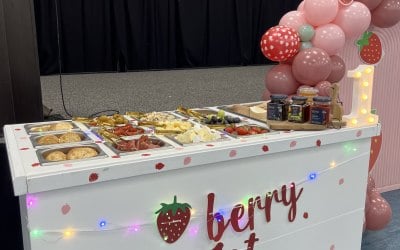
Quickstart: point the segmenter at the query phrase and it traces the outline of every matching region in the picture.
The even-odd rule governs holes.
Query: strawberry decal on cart
[[[191,206],[187,203],[177,203],[177,199],[174,195],[174,200],[172,204],[161,203],[162,208],[155,213],[158,214],[157,221],[157,226],[160,234],[164,241],[168,243],[173,243],[179,239],[185,230],[190,220],[191,212]]]

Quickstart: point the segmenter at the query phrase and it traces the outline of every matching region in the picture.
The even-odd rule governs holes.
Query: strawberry
[[[183,203],[177,203],[177,199],[174,195],[174,200],[172,204],[161,203],[162,208],[155,213],[158,214],[157,221],[157,226],[160,234],[163,239],[168,243],[173,243],[178,240],[185,230],[189,222],[191,214],[190,210],[191,206],[187,203],[181,204]]]
[[[240,135],[247,135],[249,132],[247,128],[243,127],[237,127],[236,130],[237,134]]]
[[[367,32],[364,32],[362,38],[357,41],[357,44],[359,48],[359,54],[361,58],[362,61],[367,64],[375,64],[379,62],[381,60],[382,56],[382,45],[380,39],[375,33],[369,31],[365,31]]]
[[[234,132],[234,128],[232,127],[226,127],[225,130],[225,132],[230,133],[230,134]]]

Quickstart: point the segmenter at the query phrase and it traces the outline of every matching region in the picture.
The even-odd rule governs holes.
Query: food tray
[[[72,146],[56,148],[50,148],[38,149],[36,152],[38,158],[40,163],[42,166],[55,165],[68,163],[81,162],[91,160],[100,159],[108,157],[108,156],[98,145],[94,144],[88,144],[86,145]],[[78,159],[71,160],[57,161],[49,161],[45,159],[48,154],[55,151],[60,151],[66,154],[68,153],[68,151],[74,148],[78,148],[81,147],[88,147],[92,148],[98,152],[98,155],[90,158]]]
[[[152,130],[147,127],[141,126],[137,126],[132,124],[131,123],[132,127],[142,130],[144,132],[133,135],[123,135],[119,136],[115,134],[112,130],[118,127],[119,126],[117,126],[113,128],[105,128],[93,127],[91,128],[91,132],[97,136],[95,137],[97,137],[102,140],[118,139],[120,138],[125,140],[129,140],[135,138],[136,136],[140,136],[146,134],[148,134],[152,132]],[[106,134],[110,135],[109,136],[103,135],[101,132],[100,134],[100,130],[104,130]]]
[[[187,109],[198,113],[200,116],[205,117],[208,115],[217,115],[218,113],[219,112],[211,109],[205,108],[194,108],[192,109]],[[179,111],[179,107],[178,109],[174,111],[177,114],[187,118],[193,118],[200,119],[200,117],[193,116],[180,110]]]
[[[222,106],[221,106],[217,108],[234,114],[235,114],[252,119],[253,120],[264,122],[266,122],[266,114],[265,116],[263,115],[262,117],[258,116],[250,111],[250,107],[261,106],[266,105],[267,102],[263,101],[263,102],[248,103],[242,104],[238,104]],[[243,112],[239,112],[236,110],[235,112],[234,107],[235,105],[241,106]]]
[[[240,121],[235,123],[235,122],[223,124],[224,123],[219,123],[215,124],[207,123],[203,119],[199,121],[200,124],[206,126],[210,127],[209,128],[218,130],[223,129],[227,127],[235,125],[237,126],[241,125],[245,125],[249,123],[250,122],[246,121],[248,119],[242,119],[244,118],[238,115],[235,115],[225,114],[225,118],[226,116],[230,116],[232,118],[240,119]]]
[[[43,137],[45,136],[52,135],[59,137],[68,132],[58,133],[52,133],[36,135],[32,135],[30,138],[30,139],[32,143],[33,147],[38,148],[46,148],[55,146],[58,147],[62,146],[71,145],[82,144],[93,143],[93,140],[89,138],[86,134],[80,131],[73,131],[80,136],[81,140],[80,142],[59,143],[54,144],[50,144],[42,145],[38,144],[38,140]]]
[[[174,118],[170,120],[178,119],[182,119],[182,117],[181,117],[176,114],[172,112],[165,111],[163,112],[150,112],[146,113],[136,112],[127,112],[127,115],[132,118],[136,120],[140,126],[141,125],[145,126],[148,125],[157,125],[159,121],[160,122],[162,122],[165,120],[155,121],[143,121],[142,119],[144,115],[149,114],[155,113],[159,113],[167,115],[169,115]]]
[[[75,123],[71,121],[60,121],[56,122],[53,122],[37,124],[26,124],[24,127],[27,133],[31,135],[40,134],[58,133],[60,132],[79,131],[81,131],[81,129],[77,127]],[[54,130],[36,131],[32,131],[33,129],[38,128],[48,128],[51,126],[60,123],[67,123],[71,125],[72,127],[71,129],[59,130]]]
[[[113,114],[115,115],[107,115],[91,118],[81,117],[77,117],[73,118],[74,121],[82,124],[88,128],[89,129],[95,128],[102,127],[112,128],[118,126],[123,126],[130,123],[135,121],[127,119],[124,115],[117,114]],[[119,118],[123,119],[123,123],[119,122],[120,123],[116,123],[118,118]],[[100,121],[100,117],[102,119],[109,119],[110,123],[104,120]],[[118,115],[117,119],[113,116]]]
[[[116,148],[114,143],[113,143],[108,142],[104,144],[106,145],[115,153],[122,156],[125,155],[129,155],[148,152],[159,151],[173,148],[174,147],[170,144],[159,138],[155,136],[148,136],[150,141],[154,144],[160,145],[160,147],[158,148],[146,149],[131,151],[123,151]],[[142,136],[137,136],[137,137],[133,139],[138,139]]]
[[[244,138],[259,137],[264,135],[279,134],[279,131],[271,131],[267,126],[263,126],[255,124],[246,124],[242,125],[236,126],[236,128],[244,126],[247,127],[256,127],[263,130],[267,130],[267,132],[266,133],[256,134],[250,134],[244,135],[232,134],[226,131],[224,130],[226,129],[221,129],[220,131],[228,136],[230,136],[236,138]]]
[[[179,141],[175,138],[177,136],[175,135],[165,135],[165,137],[178,144],[185,147],[188,146],[192,146],[206,144],[214,143],[219,142],[228,141],[231,139],[223,133],[220,133],[220,138],[217,139],[212,141],[201,142],[183,143]]]

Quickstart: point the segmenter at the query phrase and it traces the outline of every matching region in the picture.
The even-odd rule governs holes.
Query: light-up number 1
[[[361,127],[361,126],[377,124],[378,122],[378,116],[371,113],[372,94],[373,86],[374,70],[374,66],[370,65],[361,65],[356,69],[348,72],[348,77],[353,79],[353,86],[352,105],[351,114],[343,116],[344,121],[346,121],[348,127]]]

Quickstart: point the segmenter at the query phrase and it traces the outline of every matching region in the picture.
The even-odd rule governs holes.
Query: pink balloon
[[[368,212],[366,212],[366,228],[369,230],[380,230],[386,227],[389,223],[392,217],[392,212],[391,208],[389,204],[384,198],[379,195],[380,196],[376,195],[374,196],[370,196],[369,198],[370,206]]]
[[[375,182],[372,176],[370,174],[368,178],[367,189],[367,194],[372,194],[372,192],[375,188]]]
[[[334,20],[334,19],[337,14],[339,7],[338,0],[304,0],[304,10],[306,19],[308,23],[314,26],[318,26],[329,23]]]
[[[373,11],[372,17],[372,21],[373,25],[374,25],[381,28],[388,28],[393,26],[397,24],[400,20],[400,1],[396,0],[383,0],[379,6]]]
[[[332,67],[331,60],[328,54],[323,50],[319,48],[315,48],[306,49],[301,51],[296,55],[292,65],[292,71],[294,76],[297,81],[303,84],[310,86],[314,86],[318,83],[327,79],[327,78],[331,72]]]
[[[301,26],[307,23],[305,19],[304,12],[298,11],[291,11],[287,13],[280,19],[279,25],[287,26],[292,28],[296,30],[296,32],[299,28]]]
[[[368,193],[366,194],[365,205],[365,210],[364,208],[365,214],[369,211],[370,207],[370,198]]]
[[[362,3],[366,5],[371,11],[375,9],[382,1],[383,0],[357,0],[357,1]]]
[[[331,56],[332,68],[331,74],[328,76],[327,81],[334,83],[338,82],[344,77],[346,70],[345,62],[344,62],[342,58],[336,55],[332,55],[334,56]]]
[[[353,2],[353,0],[339,0],[339,8],[345,6],[351,5]]]
[[[302,1],[298,6],[297,10],[300,11],[304,11],[304,1]]]
[[[358,37],[367,30],[371,22],[371,14],[369,9],[364,4],[355,1],[351,5],[340,8],[334,21],[333,22],[342,28],[347,38],[351,38]]]
[[[329,81],[323,81],[315,85],[315,87],[318,91],[319,94],[317,95],[324,96],[330,96],[331,84]]]
[[[274,66],[268,73],[267,71],[265,85],[268,90],[273,94],[284,94],[289,95],[295,92],[296,92],[297,89],[299,85],[294,77],[292,73],[292,66],[288,64],[281,64]]]
[[[325,24],[327,25],[318,26],[320,27],[316,28],[314,37],[312,38],[312,42],[313,46],[324,50],[330,55],[333,55],[338,53],[343,47],[345,43],[345,35],[343,31],[338,25],[332,24]]]
[[[269,90],[267,89],[264,90],[261,100],[262,99],[264,101],[269,101],[270,100],[270,96],[271,94]]]

